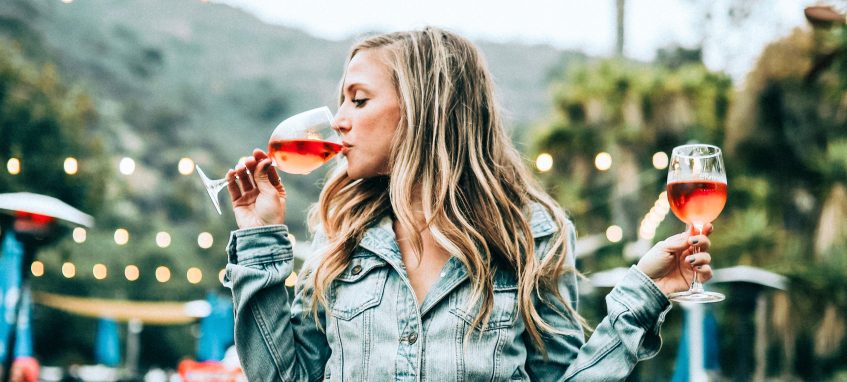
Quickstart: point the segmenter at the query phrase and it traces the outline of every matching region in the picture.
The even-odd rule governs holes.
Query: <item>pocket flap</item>
[[[336,280],[344,282],[355,282],[361,279],[375,269],[383,267],[387,265],[385,261],[378,257],[374,256],[368,256],[364,257],[352,257],[347,267],[336,279]]]

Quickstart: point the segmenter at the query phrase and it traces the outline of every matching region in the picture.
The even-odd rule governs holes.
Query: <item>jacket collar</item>
[[[381,258],[393,266],[403,278],[407,278],[406,270],[393,229],[393,222],[389,215],[381,219],[379,223],[367,229],[358,245]],[[451,257],[442,269],[440,279],[434,285],[421,305],[421,312],[422,316],[468,277],[467,270],[457,258]],[[538,203],[533,203],[527,207],[530,222],[530,227],[533,238],[537,240],[555,233],[558,229],[553,219],[543,206]]]

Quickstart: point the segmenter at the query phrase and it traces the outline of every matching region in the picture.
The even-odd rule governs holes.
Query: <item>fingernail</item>
[[[690,263],[694,263],[695,261],[695,257],[692,255],[686,257],[686,261]]]

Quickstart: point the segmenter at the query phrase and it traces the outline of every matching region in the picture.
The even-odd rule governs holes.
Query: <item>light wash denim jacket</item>
[[[660,327],[671,306],[668,300],[652,281],[633,266],[625,277],[606,297],[608,313],[586,342],[579,324],[571,317],[562,317],[543,303],[538,303],[536,307],[545,320],[565,334],[543,334],[548,358],[535,349],[517,310],[517,287],[514,275],[497,271],[494,282],[494,305],[488,325],[465,338],[479,307],[468,309],[466,303],[470,290],[468,276],[461,262],[454,258],[449,260],[422,303],[416,302],[389,218],[368,229],[343,273],[334,281],[328,294],[329,312],[319,308],[320,331],[313,319],[309,296],[299,287],[290,297],[283,283],[292,271],[293,255],[285,225],[279,225],[233,231],[227,248],[228,262],[224,284],[233,290],[236,346],[244,371],[250,381],[420,381],[500,381],[504,380],[563,381],[623,381],[638,361],[653,357],[661,347]],[[544,253],[557,229],[548,213],[539,205],[533,205],[530,222],[537,253]],[[578,295],[576,274],[572,272],[562,277],[559,283],[560,292],[576,308]],[[574,265],[575,232],[569,223],[568,236],[570,266]],[[320,234],[313,241],[320,247]]]

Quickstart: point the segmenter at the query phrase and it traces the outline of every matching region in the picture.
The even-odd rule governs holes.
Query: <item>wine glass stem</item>
[[[694,272],[692,282],[689,291],[692,293],[701,293],[704,291],[703,286],[701,282],[699,282],[698,275],[699,273],[697,267],[691,266],[694,267],[693,272]],[[702,235],[703,231],[703,224],[698,224],[694,226],[697,229],[698,235]],[[699,246],[695,246],[693,250],[693,254],[696,254],[700,252]]]

